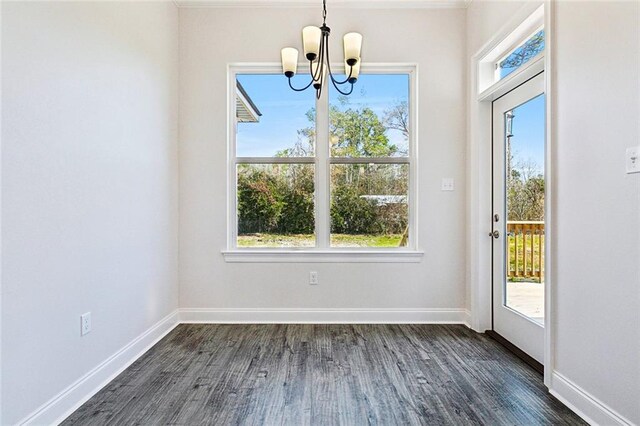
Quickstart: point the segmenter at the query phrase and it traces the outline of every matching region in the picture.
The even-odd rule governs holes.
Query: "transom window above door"
[[[495,66],[496,70],[496,81],[506,77],[545,50],[545,33],[544,29],[539,29],[523,43],[496,62]]]
[[[415,251],[415,166],[416,162],[414,113],[415,67],[378,66],[360,74],[357,90],[349,96],[343,96],[332,87],[318,99],[310,92],[291,92],[278,67],[231,67],[230,137],[229,144],[229,233],[228,250],[239,251],[250,249],[273,252],[292,250],[301,251]],[[309,76],[300,74],[292,78],[304,80]]]

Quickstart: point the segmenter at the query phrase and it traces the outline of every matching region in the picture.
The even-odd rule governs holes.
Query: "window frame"
[[[316,113],[316,138],[313,157],[236,157],[237,148],[236,105],[235,98],[236,76],[240,74],[281,74],[281,65],[277,63],[235,63],[228,65],[227,122],[227,249],[222,251],[227,262],[279,262],[283,261],[302,262],[316,261],[321,262],[348,261],[359,262],[420,262],[423,252],[418,250],[418,223],[417,216],[418,194],[418,145],[417,64],[376,63],[363,66],[362,74],[404,74],[408,75],[409,123],[408,155],[404,157],[331,157],[329,138],[329,90],[324,89],[321,97],[315,101]],[[354,163],[408,164],[409,170],[408,205],[408,224],[409,228],[408,245],[404,247],[330,247],[330,168],[332,164],[350,164]],[[237,164],[314,164],[314,181],[315,247],[238,247],[237,188]],[[332,69],[338,72],[344,72],[344,65],[331,63]],[[298,70],[305,70],[305,66],[300,63]],[[308,96],[315,96],[310,88]],[[287,84],[284,76],[282,83]]]
[[[545,49],[505,77],[499,79],[499,72],[496,68],[497,64],[505,58],[538,31],[544,28],[546,36],[548,32],[544,19],[544,5],[539,5],[521,22],[511,31],[487,43],[480,51],[474,65],[475,69],[474,83],[477,93],[477,99],[481,101],[489,99],[494,99],[506,93],[510,87],[521,83],[544,69],[545,55],[547,46],[545,42]]]

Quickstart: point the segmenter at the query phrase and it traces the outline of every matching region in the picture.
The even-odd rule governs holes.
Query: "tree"
[[[383,115],[383,122],[387,129],[397,130],[397,131],[401,132],[406,142],[409,137],[409,110],[407,101],[400,101],[390,108],[386,110]],[[402,154],[407,154],[406,152],[402,152]]]
[[[333,156],[346,157],[385,157],[394,155],[398,150],[397,145],[391,144],[386,133],[386,127],[374,111],[367,107],[340,109],[336,106],[332,106],[329,113],[330,121],[330,136],[332,143],[331,151]]]
[[[539,171],[537,164],[531,160],[514,160],[510,153],[511,158],[509,162],[512,168],[508,170],[507,189],[508,220],[523,221],[539,221],[544,220],[544,202],[545,184],[544,177]]]

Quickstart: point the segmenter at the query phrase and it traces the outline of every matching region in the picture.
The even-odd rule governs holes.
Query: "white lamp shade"
[[[295,74],[297,70],[298,56],[298,50],[294,48],[290,47],[286,47],[281,50],[281,54],[283,73],[287,74],[287,72]]]
[[[310,60],[314,59],[318,56],[320,48],[321,34],[321,29],[315,26],[305,26],[302,31],[304,51],[305,57]]]
[[[345,75],[349,77],[349,79],[349,80],[353,79],[357,79],[359,76],[360,70],[360,66],[361,62],[360,58],[357,58],[357,63],[354,65],[352,69],[351,69],[349,65],[345,62]],[[349,76],[350,72],[351,72],[350,78]]]
[[[352,59],[356,59],[360,57],[362,42],[362,35],[356,32],[352,32],[344,35],[343,39],[344,43],[344,47],[345,61]]]

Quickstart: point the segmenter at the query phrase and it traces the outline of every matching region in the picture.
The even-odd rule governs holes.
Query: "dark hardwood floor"
[[[312,424],[324,425],[399,424],[453,425],[511,425],[586,424],[547,392],[539,374],[487,336],[476,333],[461,325],[291,325],[180,325],[67,419],[64,425],[198,425],[202,424],[223,425],[289,425]]]

